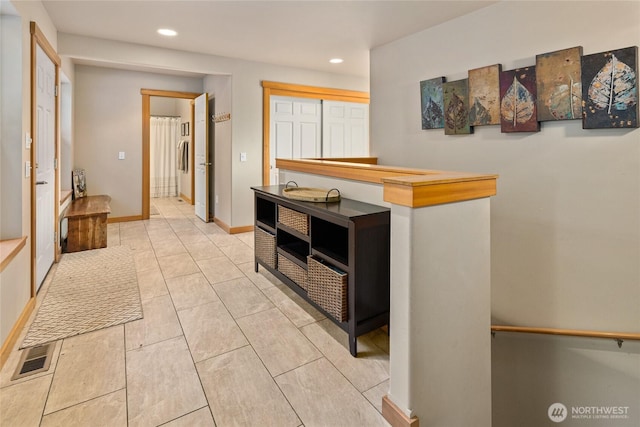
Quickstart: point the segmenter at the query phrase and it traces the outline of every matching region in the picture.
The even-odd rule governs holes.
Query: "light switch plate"
[[[121,151],[118,154],[118,159],[121,160],[125,159],[125,152]]]
[[[29,150],[31,147],[32,143],[32,139],[29,132],[28,131],[25,135],[25,148]]]
[[[242,162],[246,162],[247,160],[247,153],[245,152],[241,152],[240,155],[240,161]]]
[[[30,177],[31,173],[31,163],[32,162],[29,161],[25,162],[25,178],[26,178]]]

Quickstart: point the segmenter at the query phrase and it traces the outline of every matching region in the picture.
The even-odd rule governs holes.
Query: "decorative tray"
[[[283,196],[290,199],[295,200],[313,202],[338,202],[341,198],[339,190],[334,188],[329,190],[325,189],[305,187],[289,187],[287,182],[287,186],[283,190]]]

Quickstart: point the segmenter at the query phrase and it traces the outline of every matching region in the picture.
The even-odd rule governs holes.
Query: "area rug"
[[[20,348],[31,347],[139,319],[143,316],[133,256],[128,246],[116,246],[107,248],[63,254],[43,301],[30,328]]]

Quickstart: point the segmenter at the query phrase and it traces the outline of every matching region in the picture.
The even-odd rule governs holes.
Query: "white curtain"
[[[161,197],[170,197],[178,195],[177,152],[177,146],[179,141],[181,120],[180,118],[165,117],[151,117],[150,132],[150,196],[154,198]]]

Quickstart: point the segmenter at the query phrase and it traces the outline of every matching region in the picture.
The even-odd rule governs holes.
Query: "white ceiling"
[[[397,0],[375,1],[310,1],[306,0],[290,1],[229,1],[207,0],[196,1],[148,0],[129,1],[109,0],[86,1],[78,0],[67,1],[43,0],[44,5],[59,32],[182,50],[269,63],[367,77],[369,73],[369,50],[487,6],[496,1],[401,1]],[[180,34],[174,38],[162,37],[155,32],[159,28],[172,28]],[[343,64],[333,65],[328,62],[333,56],[345,59]]]

